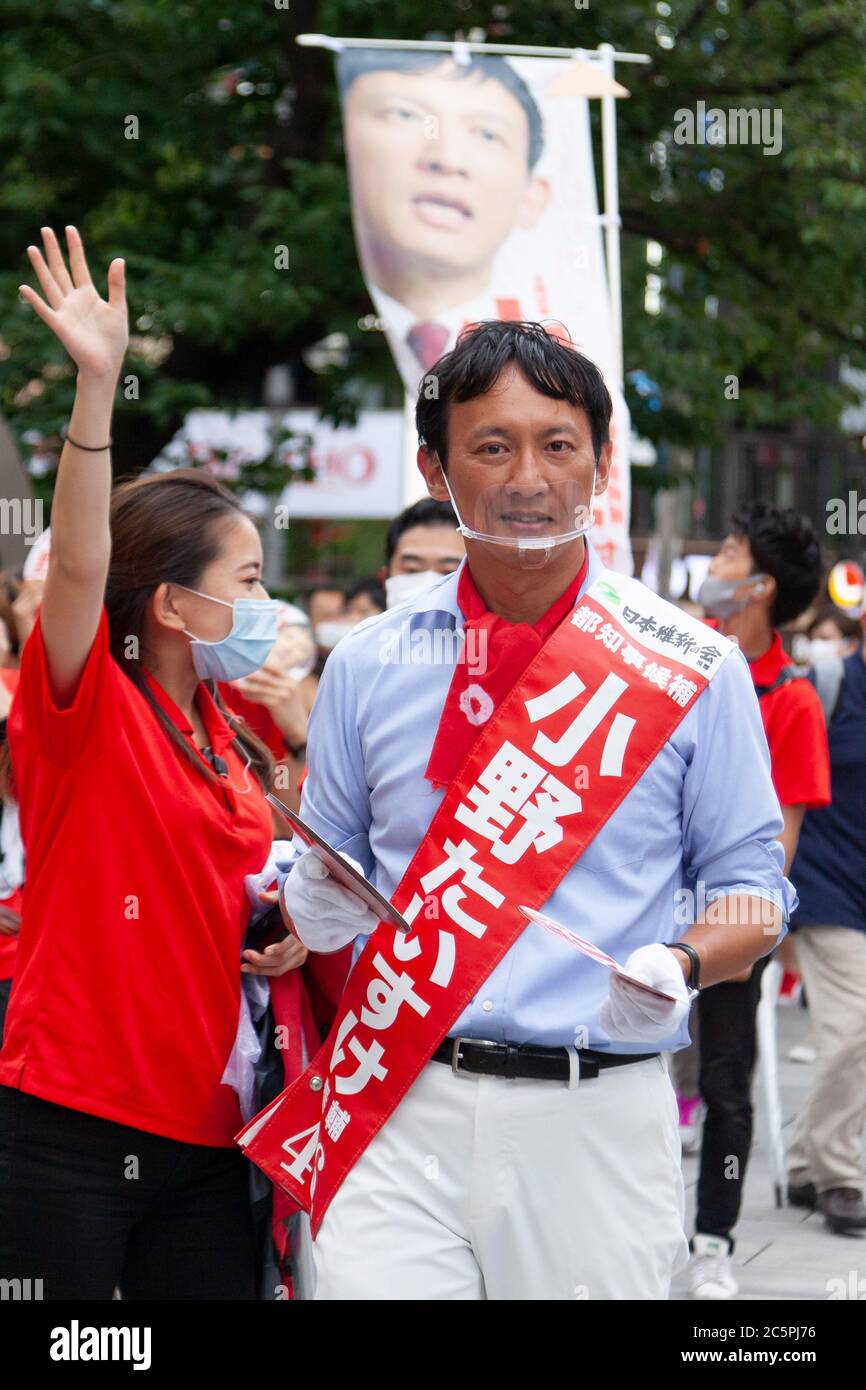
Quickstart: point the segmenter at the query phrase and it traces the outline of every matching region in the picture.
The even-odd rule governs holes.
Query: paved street
[[[735,1272],[740,1288],[740,1299],[826,1300],[838,1286],[829,1281],[843,1280],[847,1298],[858,1297],[858,1284],[862,1279],[859,1296],[866,1301],[866,1236],[839,1237],[826,1231],[822,1216],[799,1209],[775,1207],[760,1086],[755,1084],[756,1134],[746,1181],[745,1199],[736,1235]],[[808,1014],[798,1007],[785,1007],[778,1010],[781,1089],[785,1139],[789,1141],[800,1102],[807,1088],[812,1067],[787,1061],[786,1053],[793,1044],[804,1039],[808,1024]],[[692,1234],[698,1166],[697,1156],[683,1156],[687,1193],[687,1231]],[[688,1298],[686,1277],[682,1274],[674,1285],[673,1298]]]

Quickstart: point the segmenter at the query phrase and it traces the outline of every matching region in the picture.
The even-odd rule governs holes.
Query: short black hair
[[[389,566],[401,537],[407,530],[420,526],[449,526],[457,530],[458,523],[450,501],[440,501],[430,498],[424,498],[408,507],[392,520],[387,530],[385,562]]]
[[[730,530],[733,535],[748,542],[755,571],[775,578],[777,591],[770,615],[771,624],[776,627],[792,622],[809,606],[818,591],[822,573],[822,557],[817,535],[810,521],[792,508],[781,508],[763,501],[755,501],[738,509],[730,518]]]
[[[611,398],[599,368],[576,348],[552,335],[538,322],[491,320],[479,322],[460,336],[454,348],[439,359],[421,381],[415,414],[419,442],[437,457],[444,470],[447,460],[447,413],[451,402],[465,402],[486,394],[494,386],[504,369],[512,362],[535,390],[553,399],[564,400],[585,410],[588,417],[596,462],[610,438]]]
[[[344,595],[344,601],[347,605],[356,597],[362,594],[368,595],[375,604],[384,612],[386,605],[386,599],[385,590],[381,580],[374,576],[360,578],[346,589]]]
[[[445,51],[397,51],[372,48],[345,48],[337,57],[337,79],[341,93],[344,97],[354,81],[364,74],[381,71],[393,71],[411,73],[429,72],[449,62],[454,64],[454,79],[459,80],[472,76],[482,81],[496,80],[520,103],[528,122],[528,166],[531,171],[542,154],[544,139],[543,121],[539,108],[526,83],[513,66],[503,58],[487,54],[470,54],[467,63],[456,63],[450,53]]]

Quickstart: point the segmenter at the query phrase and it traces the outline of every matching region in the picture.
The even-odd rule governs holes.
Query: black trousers
[[[57,1105],[0,1085],[0,1278],[42,1280],[43,1298],[109,1300],[117,1286],[125,1300],[254,1299],[255,1267],[249,1199],[248,1162],[238,1150],[182,1143]]]
[[[753,1122],[751,1084],[756,1054],[756,1014],[760,996],[762,974],[770,957],[764,957],[756,963],[748,981],[718,983],[701,992],[697,1003],[700,1013],[700,1093],[707,1107],[703,1133],[697,1200],[696,1230],[703,1234],[729,1237],[733,1249],[731,1234],[738,1218],[752,1138]]]

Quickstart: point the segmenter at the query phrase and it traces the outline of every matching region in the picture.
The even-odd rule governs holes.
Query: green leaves
[[[263,372],[275,361],[297,366],[305,395],[339,417],[352,417],[360,380],[378,382],[395,404],[403,394],[382,336],[358,326],[371,307],[356,263],[332,57],[294,44],[297,31],[413,38],[484,28],[491,42],[594,46],[601,40],[652,55],[652,65],[617,70],[632,96],[618,103],[623,249],[626,372],[641,368],[659,385],[660,407],[629,391],[638,429],[660,443],[707,444],[731,423],[836,422],[845,397],[830,368],[842,352],[862,368],[866,312],[862,227],[866,201],[862,100],[866,14],[859,0],[669,0],[670,13],[638,0],[577,10],[571,0],[444,1],[432,9],[420,0],[293,0],[290,9],[235,0],[214,7],[169,0],[36,0],[4,6],[4,78],[0,94],[0,298],[0,405],[18,431],[53,428],[69,405],[70,381],[49,371],[63,353],[17,297],[17,285],[29,275],[24,249],[44,222],[80,225],[96,278],[117,253],[126,257],[132,332],[166,347],[155,354],[132,347],[128,369],[140,377],[139,399],[119,400],[117,436],[124,444],[123,471],[150,462],[193,403],[259,404]],[[673,140],[676,111],[703,101],[707,107],[781,110],[784,144],[774,157],[752,144],[680,145]],[[301,364],[305,348],[336,330],[350,337],[349,363],[327,376],[312,376]],[[644,312],[647,239],[661,243],[662,313]],[[724,399],[722,382],[731,373],[742,383],[738,399]]]

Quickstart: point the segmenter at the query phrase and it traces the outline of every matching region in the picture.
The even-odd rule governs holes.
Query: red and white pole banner
[[[629,418],[623,394],[602,248],[587,95],[623,94],[625,90],[593,66],[567,58],[510,58],[485,53],[382,49],[374,46],[345,48],[336,56],[355,235],[362,270],[408,393],[414,398],[424,375],[466,326],[485,319],[536,320],[572,342],[602,369],[613,398],[613,461],[608,489],[595,503],[594,545],[606,566],[630,575],[632,564],[629,536]]]

